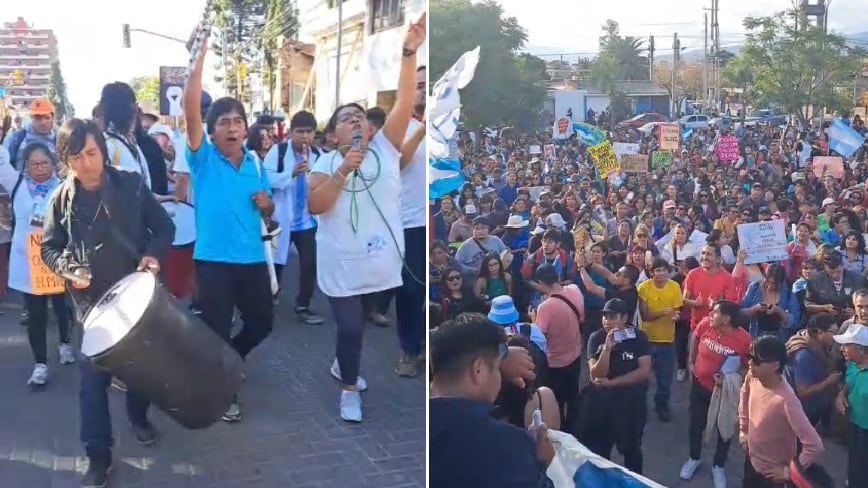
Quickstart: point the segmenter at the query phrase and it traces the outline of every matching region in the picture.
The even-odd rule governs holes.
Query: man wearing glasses
[[[808,314],[827,313],[834,314],[839,321],[844,321],[853,317],[854,311],[851,305],[851,297],[857,290],[861,290],[867,287],[865,277],[857,273],[844,269],[842,256],[836,252],[827,256],[824,262],[824,270],[814,274],[808,282],[805,300],[805,309]]]

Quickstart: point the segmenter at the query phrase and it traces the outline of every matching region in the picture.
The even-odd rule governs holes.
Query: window
[[[404,0],[372,0],[371,19],[371,27],[370,32],[373,34],[385,30],[403,25],[404,21]]]

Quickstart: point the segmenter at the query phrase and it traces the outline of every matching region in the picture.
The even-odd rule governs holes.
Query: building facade
[[[5,87],[5,107],[21,112],[29,109],[30,103],[35,99],[48,96],[52,63],[58,59],[57,41],[52,29],[38,29],[20,17],[16,21],[3,23],[0,27],[0,86]]]
[[[400,65],[402,41],[409,23],[417,20],[425,8],[426,0],[298,0],[297,5],[300,29],[297,42],[313,45],[313,60],[306,80],[296,76],[292,84],[292,101],[282,89],[280,105],[289,114],[303,108],[313,111],[320,123],[324,124],[338,104],[355,102],[367,108],[379,106],[388,112],[394,102]],[[418,63],[422,66],[427,58],[427,41],[417,54]],[[342,27],[339,40],[339,23],[338,4],[342,1]]]

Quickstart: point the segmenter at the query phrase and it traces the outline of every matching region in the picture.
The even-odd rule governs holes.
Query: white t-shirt
[[[329,297],[359,296],[402,286],[401,272],[403,268],[404,239],[400,198],[395,198],[401,191],[400,154],[380,130],[369,143],[369,149],[359,170],[361,177],[349,175],[334,205],[330,210],[319,215],[319,227],[316,234],[317,248],[317,274],[319,288]],[[312,168],[312,173],[323,173],[330,176],[341,166],[341,155],[319,157]],[[371,180],[377,172],[377,161],[371,150],[379,156],[380,174],[372,184]],[[371,185],[369,191],[362,189],[367,185]],[[322,184],[333,185],[333,180]],[[355,186],[356,193],[348,192]]]
[[[427,174],[427,165],[426,144],[424,138],[416,150],[410,163],[401,171],[402,187],[401,191],[403,228],[425,227],[427,223],[427,197],[422,196],[427,194],[426,178]],[[410,139],[422,123],[413,118],[409,123],[405,141]]]
[[[188,162],[186,158],[186,142],[184,134],[171,140],[175,150],[175,159],[173,167],[173,172],[190,175],[190,170]],[[188,184],[188,188],[186,198],[188,203],[193,205],[194,201],[192,184]]]
[[[113,136],[106,134],[105,136],[109,154],[109,159],[113,167],[122,170],[137,173],[143,176],[144,182],[149,189],[151,188],[151,182],[148,165],[144,155],[137,144],[133,147],[137,152],[136,156],[131,152],[128,146]]]

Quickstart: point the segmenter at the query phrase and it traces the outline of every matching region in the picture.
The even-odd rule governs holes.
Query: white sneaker
[[[690,458],[682,465],[679,476],[683,480],[690,480],[694,475],[696,471],[700,464],[700,460],[695,460]]]
[[[676,374],[676,379],[678,382],[682,382],[686,381],[687,377],[687,370],[683,369],[679,369]]]
[[[361,397],[358,391],[353,391],[343,390],[341,394],[340,405],[340,416],[344,421],[353,422],[362,422]]]
[[[337,359],[335,359],[330,369],[330,373],[336,380],[341,381],[342,379],[340,370],[339,365]],[[356,385],[355,385],[358,392],[363,392],[367,390],[368,386],[366,382],[363,377],[359,376],[357,378]]]
[[[48,369],[46,364],[37,363],[34,367],[31,377],[28,381],[28,385],[42,386],[46,384],[47,380]]]
[[[715,488],[727,488],[727,481],[724,468],[716,466],[712,466],[712,475],[713,483]]]
[[[68,344],[61,344],[59,347],[60,364],[64,365],[71,364],[75,362],[75,354],[73,348]]]

